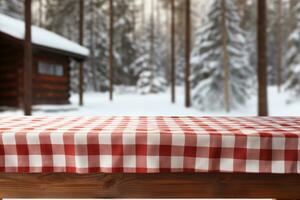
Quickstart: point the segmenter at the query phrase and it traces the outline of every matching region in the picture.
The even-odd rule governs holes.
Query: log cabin
[[[89,50],[86,48],[59,35],[42,28],[32,26],[32,53],[33,57],[32,76],[32,102],[34,105],[39,104],[68,104],[70,95],[70,64],[73,59],[78,62],[82,62],[89,56]],[[6,15],[0,14],[0,106],[21,107],[23,104],[23,100],[24,54],[24,39],[25,31],[24,22],[20,20],[12,18]]]

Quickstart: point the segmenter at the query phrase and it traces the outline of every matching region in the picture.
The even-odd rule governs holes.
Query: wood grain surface
[[[51,173],[49,174],[0,174],[0,198],[165,198],[169,197],[176,198],[257,198],[296,199],[300,199],[300,175],[251,174],[236,174],[214,173],[198,173],[148,174],[97,174],[79,175],[77,174]]]

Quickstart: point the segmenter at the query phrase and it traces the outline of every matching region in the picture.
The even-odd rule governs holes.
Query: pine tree
[[[179,0],[174,0],[175,12],[175,39],[176,43],[175,48],[175,73],[176,85],[183,85],[184,81],[184,74],[185,56],[184,58],[185,36],[184,31],[186,30],[184,29],[185,23],[185,16],[184,7],[185,1]],[[159,0],[162,4],[166,12],[168,12],[170,8],[171,1],[169,0]],[[194,14],[192,11],[191,15],[193,16]]]
[[[108,53],[108,23],[107,25],[108,17],[107,12],[108,0],[85,0],[84,35],[84,45],[90,49],[90,56],[85,64],[84,71],[84,86],[85,90],[104,91],[108,89],[107,73]],[[76,42],[78,41],[78,37],[79,5],[78,0],[70,0],[66,1],[56,0],[47,0],[45,7],[46,20],[45,24],[46,28],[64,36]],[[71,87],[74,92],[77,92],[78,86],[78,66],[76,63],[72,63],[71,68]],[[116,49],[114,52],[114,64],[121,67],[120,54]]]
[[[161,51],[163,48],[162,42],[162,38],[161,34],[155,34],[154,23],[154,14],[152,13],[150,20],[151,21],[145,25],[144,35],[143,33],[142,36],[136,44],[137,54],[135,61],[131,64],[131,68],[134,72],[137,81],[136,85],[138,90],[141,94],[156,93],[164,91],[166,88],[166,82],[164,74],[165,71],[163,65],[163,61],[164,55]]]
[[[286,83],[285,81],[285,86],[286,90],[290,91],[291,95],[291,100],[293,100],[300,97],[300,57],[299,53],[300,49],[300,22],[299,24],[300,16],[300,2],[297,2],[297,3],[293,11],[297,22],[294,29],[291,33],[288,38],[289,47],[286,54],[286,64],[288,67],[288,75]]]
[[[137,56],[135,60],[131,65],[131,69],[133,70],[135,77],[137,81],[136,84],[138,92],[142,94],[157,93],[164,91],[166,88],[166,82],[164,74],[163,66],[161,64],[160,59],[152,59],[150,48],[151,44],[150,43],[150,27],[148,24],[146,34],[138,41],[137,46]],[[153,43],[154,41],[154,49],[157,49],[162,44],[158,42],[161,41],[155,37]],[[162,55],[158,55],[154,52],[156,56],[162,57]]]
[[[114,49],[117,55],[116,59],[118,59],[114,64],[114,80],[115,84],[123,84],[127,85],[132,84],[131,78],[132,76],[132,71],[130,71],[130,64],[134,61],[136,52],[134,41],[134,21],[132,17],[133,7],[131,6],[134,1],[122,0],[115,0],[114,3],[114,21],[115,19],[114,28],[115,35],[114,38]]]
[[[233,1],[229,0],[225,1],[224,15],[222,15],[222,1],[218,0],[214,0],[208,12],[208,15],[203,25],[197,30],[196,37],[196,43],[192,53],[191,61],[192,65],[191,82],[193,91],[192,92],[193,105],[201,109],[208,109],[215,110],[225,108],[226,100],[224,96],[225,89],[224,84],[227,84],[229,100],[228,101],[229,106],[234,108],[243,103],[244,103],[249,96],[250,90],[250,80],[254,75],[253,69],[250,68],[249,61],[249,56],[245,48],[246,44],[245,33],[240,27],[240,17]],[[224,59],[226,58],[225,51],[228,53],[227,63],[228,71],[228,80],[225,79],[225,72]],[[224,42],[224,34],[228,35],[227,38]],[[226,16],[225,20],[222,20],[222,16]],[[225,29],[222,31],[222,24]]]

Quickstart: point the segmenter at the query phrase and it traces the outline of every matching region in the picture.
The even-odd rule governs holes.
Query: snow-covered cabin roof
[[[37,45],[39,46],[70,53],[75,56],[84,57],[89,57],[89,50],[86,48],[64,37],[52,32],[42,28],[32,25],[32,41],[33,45]],[[24,40],[25,34],[25,26],[24,21],[20,20],[4,15],[0,13],[0,32],[1,32],[15,38],[20,40]]]

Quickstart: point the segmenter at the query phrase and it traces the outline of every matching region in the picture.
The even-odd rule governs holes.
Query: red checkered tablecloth
[[[178,172],[235,172],[258,173],[300,173],[300,143],[299,139],[300,133],[300,118],[267,117],[263,118],[253,117],[243,117],[237,118],[227,117],[119,117],[1,117],[0,122],[0,172],[36,173],[45,172],[92,173],[103,172],[107,173],[116,172],[141,173]]]

